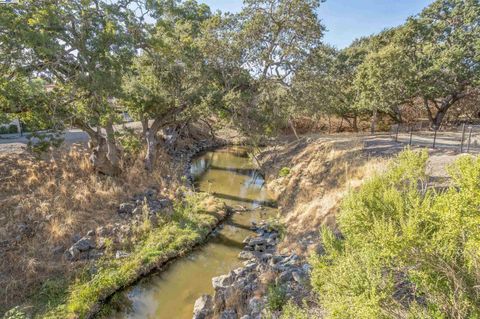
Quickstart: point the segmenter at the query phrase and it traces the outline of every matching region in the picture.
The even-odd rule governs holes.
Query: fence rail
[[[423,146],[423,147],[449,149],[457,151],[461,153],[480,153],[480,125],[473,125],[463,124],[459,126],[444,128],[446,129],[429,130],[428,126],[422,123],[417,123],[412,125],[402,124],[396,124],[391,127],[390,134],[391,138],[398,142],[410,145]]]

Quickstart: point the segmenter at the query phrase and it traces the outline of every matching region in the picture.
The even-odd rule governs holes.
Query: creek
[[[228,147],[205,153],[193,159],[190,172],[194,180],[194,186],[197,191],[209,192],[235,209],[246,211],[239,213],[235,213],[224,222],[214,233],[206,243],[187,255],[169,264],[166,268],[159,272],[142,279],[138,283],[122,292],[131,302],[130,310],[115,315],[116,319],[188,319],[192,318],[195,300],[204,294],[213,294],[211,278],[224,274],[242,265],[238,257],[244,246],[243,240],[250,235],[255,234],[250,229],[252,222],[259,222],[275,216],[276,211],[266,189],[264,179],[256,167],[249,158],[247,149],[238,147]]]

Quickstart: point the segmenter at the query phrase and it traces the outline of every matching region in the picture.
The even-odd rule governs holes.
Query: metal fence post
[[[467,153],[469,153],[470,149],[471,139],[472,131],[473,127],[471,125],[469,128],[469,129],[468,145],[467,146]]]
[[[465,131],[466,127],[465,123],[463,123],[462,128],[462,133],[461,144],[460,153],[463,153],[463,149],[465,136]]]
[[[413,130],[413,126],[410,126],[410,134],[409,143],[410,147],[412,144],[412,140]]]
[[[433,149],[435,149],[436,144],[436,140],[438,128],[436,126],[435,129],[434,134],[433,145]]]

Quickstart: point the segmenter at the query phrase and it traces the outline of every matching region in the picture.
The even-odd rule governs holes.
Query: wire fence
[[[397,142],[407,144],[413,146],[417,146],[442,149],[448,149],[463,153],[480,153],[480,125],[474,125],[462,124],[458,126],[447,126],[441,129],[431,130],[428,123],[419,122],[421,123],[409,124],[396,124],[391,127],[390,134],[391,138]]]

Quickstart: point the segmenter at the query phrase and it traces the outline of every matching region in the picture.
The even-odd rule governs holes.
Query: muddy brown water
[[[276,210],[269,207],[274,206],[265,187],[263,178],[248,156],[246,148],[230,147],[206,153],[194,159],[191,166],[191,173],[195,180],[195,186],[197,190],[211,193],[223,200],[231,207],[240,206],[251,210],[246,212],[233,214],[219,229],[208,242],[186,256],[173,262],[163,271],[143,279],[137,284],[122,293],[131,301],[130,310],[114,315],[118,319],[170,319],[174,318],[183,319],[192,318],[194,301],[203,294],[212,294],[213,290],[211,282],[211,278],[224,274],[240,266],[242,262],[237,257],[243,247],[242,241],[253,233],[250,229],[251,223],[269,219],[276,214]]]

